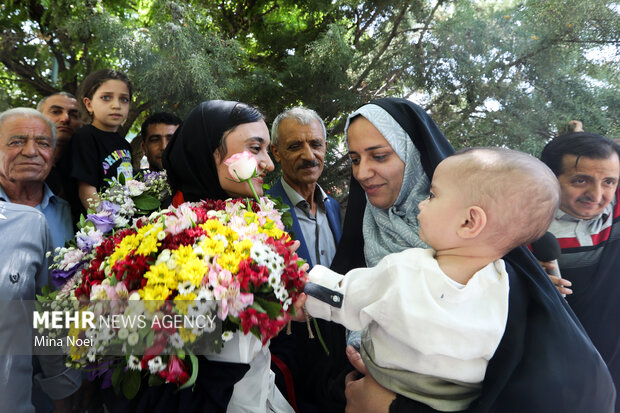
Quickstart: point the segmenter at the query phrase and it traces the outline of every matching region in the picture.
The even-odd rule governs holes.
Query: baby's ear
[[[472,239],[479,235],[483,230],[487,223],[487,216],[485,211],[481,207],[477,206],[469,206],[465,211],[465,218],[460,227],[458,231],[459,236],[464,239]]]

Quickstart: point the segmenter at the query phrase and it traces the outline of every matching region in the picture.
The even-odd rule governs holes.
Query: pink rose
[[[233,155],[224,161],[224,164],[228,166],[228,170],[231,177],[236,178],[239,182],[248,180],[252,178],[256,172],[258,165],[255,157],[248,151],[244,151]]]

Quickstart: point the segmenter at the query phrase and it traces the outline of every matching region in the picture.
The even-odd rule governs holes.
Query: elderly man
[[[556,174],[561,186],[561,205],[549,229],[559,240],[562,252],[558,261],[562,279],[551,277],[560,292],[567,294],[567,301],[579,319],[609,368],[616,386],[616,393],[620,393],[620,210],[618,181],[620,177],[620,146],[602,136],[591,133],[575,132],[554,139],[542,150],[541,159]],[[620,399],[616,400],[616,412],[620,412]]]
[[[282,168],[282,177],[267,194],[278,196],[290,207],[293,220],[292,230],[301,244],[296,252],[312,266],[319,264],[329,266],[334,256],[341,234],[341,214],[338,202],[326,195],[317,182],[323,170],[327,145],[325,128],[322,120],[315,111],[300,106],[288,110],[277,116],[273,123],[271,133],[272,140],[271,152]],[[316,340],[308,340],[308,333],[305,326],[300,323],[293,323],[291,336],[280,335],[273,340],[271,345],[273,369],[276,373],[276,383],[292,404],[296,401],[300,412],[321,412],[342,411],[344,406],[332,397],[339,391],[332,392],[332,384],[338,381],[334,376],[344,370],[344,329],[338,325],[318,320],[321,334],[331,351],[328,356]]]
[[[8,110],[0,114],[0,200],[8,202],[30,206],[42,212],[45,216],[51,232],[53,248],[64,246],[65,242],[73,237],[70,208],[68,203],[54,194],[45,182],[52,166],[55,143],[55,125],[37,110],[26,108],[17,108]]]
[[[273,123],[271,133],[272,138],[271,151],[276,161],[280,163],[282,168],[282,177],[268,193],[282,198],[284,202],[290,206],[293,219],[292,231],[301,243],[297,253],[312,266],[318,264],[329,266],[334,256],[341,234],[341,214],[339,204],[332,198],[326,195],[317,182],[323,170],[327,145],[325,128],[322,120],[315,111],[300,106],[288,110],[277,116]]]
[[[172,114],[164,112],[159,112],[148,117],[143,123],[141,127],[141,147],[148,161],[150,170],[159,171],[163,170],[162,159],[162,155],[164,150],[182,121],[180,118]]]

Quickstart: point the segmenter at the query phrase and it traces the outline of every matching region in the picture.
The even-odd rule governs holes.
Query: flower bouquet
[[[131,399],[138,392],[143,377],[148,376],[149,384],[175,383],[181,388],[189,387],[195,382],[198,372],[197,354],[217,354],[236,333],[253,334],[264,346],[289,321],[295,300],[303,290],[304,272],[300,269],[303,262],[291,249],[293,242],[285,230],[280,213],[270,199],[213,201],[189,203],[136,217],[136,212],[143,213],[157,204],[151,199],[144,203],[144,193],[160,199],[164,188],[145,179],[140,182],[129,181],[112,186],[101,197],[101,203],[81,223],[73,244],[56,252],[52,266],[52,277],[65,282],[59,291],[45,293],[39,300],[53,310],[73,311],[93,322],[45,332],[54,337],[66,336],[70,344],[81,338],[88,346],[67,345],[68,366],[90,371],[91,376],[102,376]]]

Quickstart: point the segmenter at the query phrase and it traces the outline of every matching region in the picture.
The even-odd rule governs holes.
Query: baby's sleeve
[[[308,313],[312,316],[341,324],[350,330],[360,330],[367,326],[371,321],[381,321],[381,304],[394,292],[389,289],[389,266],[388,262],[382,262],[377,267],[356,269],[351,271],[344,276],[318,264],[309,273],[305,291],[308,296],[305,306]]]

